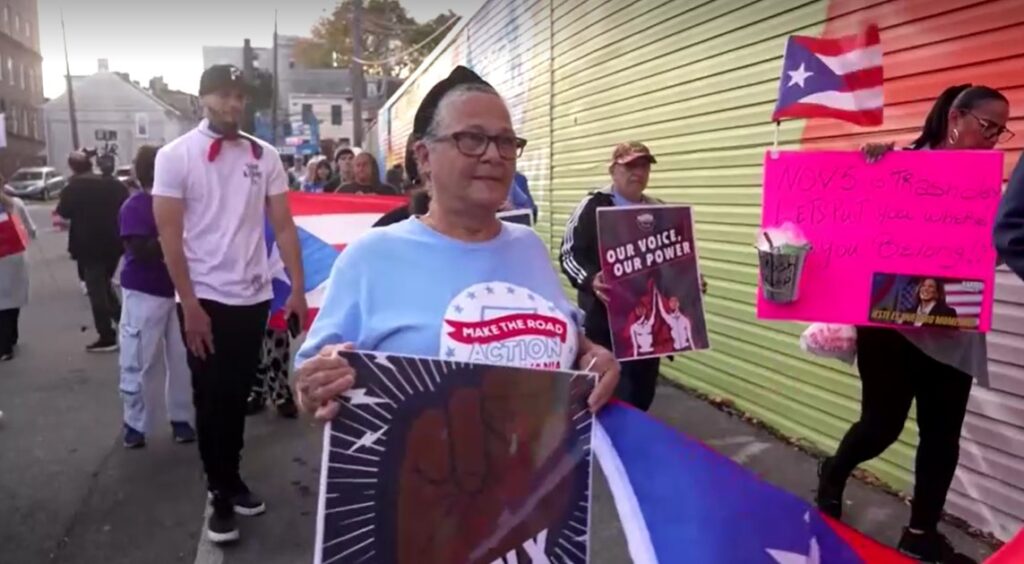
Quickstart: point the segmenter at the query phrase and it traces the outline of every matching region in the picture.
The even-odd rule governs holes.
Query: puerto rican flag
[[[787,41],[777,104],[772,118],[775,122],[785,118],[833,118],[864,126],[879,125],[883,123],[883,55],[878,27],[873,24],[860,34],[831,39],[792,35]]]
[[[367,231],[386,213],[407,203],[407,198],[400,197],[368,195],[316,194],[289,192],[289,202],[296,225],[302,253],[306,295],[310,314],[307,320],[306,329],[311,324],[322,302],[327,280],[335,261],[345,247]],[[266,229],[266,239],[274,296],[272,301],[270,327],[283,331],[287,326],[281,311],[287,298],[291,292],[291,284],[274,237],[273,231],[267,222]]]
[[[730,563],[757,564],[911,564],[912,560],[841,523],[824,516],[809,503],[766,482],[728,458],[625,404],[611,403],[598,414],[599,425],[594,425],[593,450],[608,482],[625,535],[631,559],[635,564],[707,564]]]

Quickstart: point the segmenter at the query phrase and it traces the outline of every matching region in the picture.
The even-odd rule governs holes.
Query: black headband
[[[412,135],[418,140],[423,138],[433,121],[439,105],[445,95],[458,86],[468,84],[478,84],[490,87],[490,85],[478,75],[468,68],[460,65],[454,68],[449,76],[434,85],[423,98],[415,114]]]

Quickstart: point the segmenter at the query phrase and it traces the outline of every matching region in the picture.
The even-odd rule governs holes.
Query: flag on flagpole
[[[302,254],[306,295],[310,314],[306,325],[311,324],[320,306],[329,276],[335,261],[345,247],[370,229],[381,216],[407,202],[405,197],[361,195],[317,194],[289,192],[289,202],[296,226]],[[283,331],[287,326],[281,311],[292,289],[290,280],[288,276],[270,224],[266,222],[267,249],[274,293],[271,304],[271,327]]]
[[[833,118],[861,125],[880,125],[883,121],[883,56],[878,27],[872,24],[862,33],[833,39],[802,36],[792,36],[788,38],[784,57],[777,104],[771,119],[775,122],[785,118]]]
[[[615,402],[600,411],[593,439],[593,450],[606,477],[625,533],[631,558],[636,564],[702,563],[789,564],[910,564],[911,560],[835,520],[826,517],[806,501],[766,482],[730,459],[660,423],[647,414]]]

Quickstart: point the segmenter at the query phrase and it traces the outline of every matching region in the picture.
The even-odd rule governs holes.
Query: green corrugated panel
[[[490,0],[471,21],[467,33],[472,60],[485,75],[493,68],[501,76],[500,62],[487,62],[505,49],[517,48],[528,87],[506,94],[512,108],[525,110],[519,133],[530,140],[519,168],[530,177],[532,190],[542,210],[537,232],[551,244],[551,257],[555,261],[567,219],[585,192],[608,183],[607,164],[613,144],[632,137],[649,143],[659,158],[649,189],[654,196],[694,206],[701,266],[711,286],[706,302],[713,351],[683,355],[666,364],[666,375],[705,392],[733,399],[737,406],[789,435],[807,439],[830,450],[857,414],[860,386],[850,369],[839,363],[808,357],[798,349],[799,324],[758,322],[755,317],[756,263],[752,243],[760,217],[762,161],[774,131],[769,122],[785,37],[793,33],[819,34],[826,10],[824,1],[794,0],[704,0],[567,0],[563,2]],[[909,424],[900,442],[869,467],[896,486],[907,484],[916,430]],[[531,27],[516,36],[531,45],[509,43],[503,17],[514,8]],[[785,123],[778,134],[783,149],[799,146],[803,124]],[[412,116],[393,116],[395,129]],[[495,87],[506,92],[510,86],[497,80]]]
[[[833,449],[850,423],[858,417],[860,386],[852,370],[841,363],[811,358],[799,349],[798,338],[805,325],[789,323],[760,323],[755,317],[756,255],[752,245],[760,222],[761,172],[765,150],[772,140],[773,128],[769,121],[777,91],[777,81],[784,37],[794,32],[816,34],[825,18],[825,3],[793,0],[782,2],[644,2],[645,9],[622,9],[623,2],[572,3],[554,27],[552,145],[550,217],[556,223],[551,257],[556,258],[564,224],[585,192],[608,183],[607,164],[613,144],[630,138],[647,142],[660,159],[651,177],[650,193],[667,201],[693,204],[702,270],[711,284],[706,307],[713,351],[683,355],[665,365],[665,375],[703,391],[732,399],[739,407],[789,435],[809,440],[822,449]],[[916,430],[909,424],[899,442],[868,467],[895,485],[907,485]],[[786,123],[778,134],[783,147],[797,147],[803,124]]]

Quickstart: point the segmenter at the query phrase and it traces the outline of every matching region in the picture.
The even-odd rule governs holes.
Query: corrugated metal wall
[[[886,79],[886,123],[867,138],[886,138],[908,141],[915,133],[935,96],[948,85],[966,82],[981,83],[998,88],[1011,99],[1012,113],[1010,128],[1021,133],[1005,147],[1007,176],[1024,148],[1024,41],[1024,4],[1018,0],[907,0],[898,2],[832,2],[825,34],[845,34],[872,20],[882,26]],[[961,464],[946,508],[1004,539],[1016,532],[1024,515],[1024,374],[1024,284],[1006,270],[997,275],[994,327],[989,337],[990,389],[975,387],[963,433]],[[804,147],[828,147],[865,139],[856,128],[825,122],[807,124],[803,134]],[[912,458],[901,455],[892,458],[902,474],[911,468]],[[850,13],[843,13],[845,5],[872,5]],[[912,428],[905,435],[908,445],[917,437]]]
[[[630,138],[645,141],[659,157],[649,190],[665,200],[694,205],[703,268],[711,287],[706,303],[714,350],[666,362],[666,375],[705,392],[732,399],[742,409],[786,433],[830,451],[858,413],[859,383],[850,369],[803,355],[795,344],[803,325],[757,322],[754,313],[756,263],[751,244],[760,218],[761,160],[773,131],[768,121],[775,99],[785,37],[792,34],[831,35],[846,33],[870,21],[880,24],[886,55],[886,126],[873,131],[831,122],[783,124],[780,139],[785,146],[853,148],[870,139],[906,140],[922,122],[932,99],[949,83],[981,81],[1004,90],[1015,102],[1013,128],[1021,132],[1008,151],[1008,168],[1015,162],[1024,141],[1024,13],[1018,0],[974,1],[948,0],[729,0],[559,0],[492,0],[450,37],[433,58],[385,108],[392,129],[389,161],[402,151],[414,110],[425,90],[457,63],[467,64],[485,76],[509,99],[516,126],[531,141],[521,166],[543,211],[538,231],[556,249],[569,214],[586,190],[608,183],[606,164],[613,144]],[[1000,273],[995,328],[991,336],[992,389],[976,389],[965,426],[963,459],[948,507],[978,526],[1005,538],[1017,530],[1024,516],[1024,288],[1009,273]],[[892,484],[907,488],[912,472],[916,429],[910,424],[899,443],[868,467]]]

